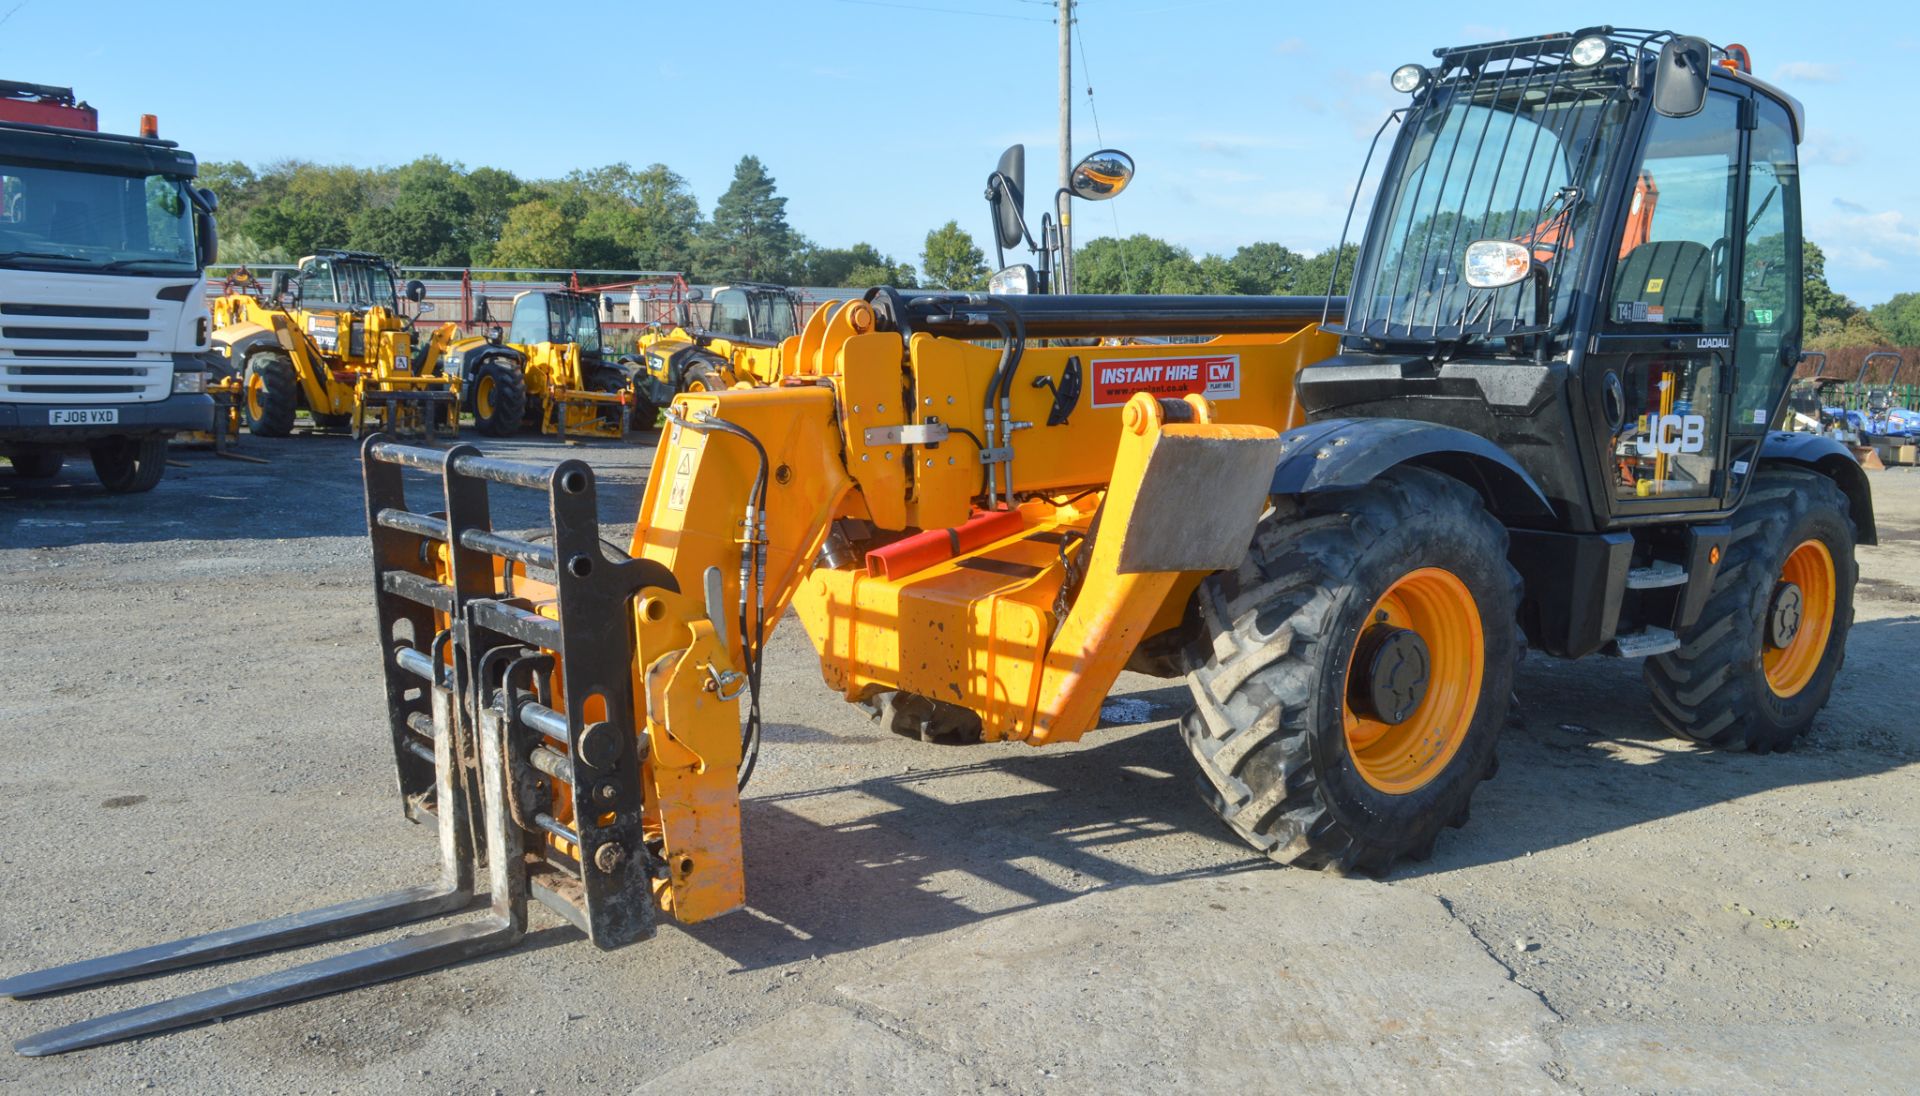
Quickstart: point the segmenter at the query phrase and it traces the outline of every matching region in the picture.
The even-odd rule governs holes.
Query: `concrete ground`
[[[1920,622],[1920,475],[1898,470],[1873,474],[1884,546],[1862,550],[1858,616],[1836,697],[1800,750],[1772,758],[1702,752],[1666,736],[1651,717],[1634,664],[1529,659],[1517,684],[1527,726],[1507,732],[1500,775],[1479,793],[1471,826],[1445,835],[1434,858],[1373,883],[1280,868],[1248,854],[1200,802],[1171,721],[1186,705],[1183,687],[1126,677],[1112,728],[1068,748],[922,746],[884,733],[826,691],[799,629],[779,631],[767,666],[768,743],[744,809],[750,910],[603,954],[536,905],[527,946],[458,968],[140,1042],[34,1061],[0,1053],[0,1087],[22,1092],[889,1092],[1454,1091],[1489,1092],[1889,1091],[1912,1085],[1920,993],[1920,751],[1912,673]],[[152,495],[109,498],[77,467],[42,489],[0,478],[0,599],[7,668],[0,696],[0,974],[15,972],[425,881],[434,863],[431,835],[401,821],[393,793],[353,443],[342,438],[245,441],[262,466],[187,451]],[[217,970],[0,1007],[4,1039],[287,963],[273,956]],[[634,514],[651,449],[604,444],[578,450],[600,469],[604,512],[615,526]],[[551,442],[487,446],[523,458],[557,455]],[[500,523],[537,522],[527,506]]]

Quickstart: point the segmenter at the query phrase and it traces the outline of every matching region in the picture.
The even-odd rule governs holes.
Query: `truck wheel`
[[[111,438],[94,443],[90,448],[90,457],[97,476],[104,487],[111,493],[138,493],[151,490],[161,480],[165,467],[168,439],[163,435],[151,435],[137,438]]]
[[[1827,699],[1843,662],[1857,576],[1854,531],[1846,497],[1830,478],[1807,469],[1764,467],[1734,517],[1735,530],[1698,621],[1682,635],[1680,649],[1648,659],[1643,672],[1657,717],[1675,734],[1710,746],[1763,753],[1787,750],[1807,730]]]
[[[14,454],[9,458],[16,476],[22,479],[35,480],[51,479],[58,475],[64,464],[64,454],[58,451],[49,451],[41,450]]]
[[[284,437],[290,434],[294,424],[297,398],[297,385],[291,360],[283,353],[265,352],[250,357],[247,364],[244,388],[244,412],[250,432],[261,437]]]
[[[511,436],[519,430],[526,408],[525,378],[520,368],[511,362],[495,357],[483,362],[474,375],[472,404],[476,427],[482,435],[497,437]]]
[[[1426,858],[1442,826],[1465,824],[1472,793],[1494,770],[1496,739],[1506,719],[1518,646],[1516,617],[1521,580],[1507,561],[1507,533],[1462,483],[1424,469],[1399,467],[1365,486],[1316,494],[1264,518],[1244,563],[1203,583],[1197,598],[1210,649],[1187,678],[1197,706],[1182,723],[1183,737],[1202,768],[1201,792],[1231,828],[1279,862],[1340,872],[1383,873],[1398,857]]]
[[[726,390],[728,386],[719,369],[709,362],[699,361],[688,365],[685,370],[683,390],[689,392],[713,392]]]

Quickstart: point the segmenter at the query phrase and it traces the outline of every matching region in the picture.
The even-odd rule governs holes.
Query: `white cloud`
[[[1843,211],[1840,215],[1825,218],[1809,233],[1839,265],[1861,270],[1883,270],[1896,263],[1906,264],[1920,259],[1920,226],[1896,210],[1874,212],[1849,201],[1836,199],[1834,205]]]
[[[1826,83],[1837,82],[1842,79],[1842,69],[1836,65],[1806,61],[1789,61],[1778,66],[1773,74],[1775,80]]]
[[[1307,52],[1307,43],[1300,37],[1291,37],[1274,44],[1273,53],[1284,56],[1301,54]]]

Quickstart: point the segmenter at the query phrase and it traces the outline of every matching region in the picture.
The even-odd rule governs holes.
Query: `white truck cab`
[[[86,451],[104,486],[115,492],[148,491],[163,474],[167,437],[177,432],[210,430],[214,411],[206,386],[210,334],[204,268],[216,255],[212,194],[193,186],[197,166],[193,156],[154,136],[151,116],[143,120],[144,137],[95,132],[91,107],[73,102],[71,90],[0,81],[0,452],[25,479],[56,476],[69,452]]]

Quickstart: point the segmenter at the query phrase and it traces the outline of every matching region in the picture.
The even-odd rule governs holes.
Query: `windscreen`
[[[1431,340],[1471,334],[1505,335],[1535,327],[1533,289],[1527,283],[1493,291],[1470,289],[1461,273],[1466,247],[1478,238],[1525,242],[1554,275],[1556,318],[1571,305],[1574,263],[1590,243],[1599,187],[1624,136],[1627,111],[1623,62],[1605,63],[1586,70],[1565,64],[1556,56],[1512,56],[1512,49],[1480,58],[1465,72],[1443,82],[1409,112],[1381,187],[1348,305],[1346,331],[1379,339]]]
[[[784,292],[772,291],[754,294],[751,301],[754,314],[753,330],[756,336],[762,339],[773,341],[783,340],[795,334],[793,306]]]
[[[187,179],[168,175],[142,175],[0,162],[0,266],[23,269],[194,275],[198,269],[192,205]]]
[[[358,311],[377,306],[397,311],[397,296],[391,272],[384,266],[371,263],[336,260],[334,264],[335,279],[340,302]]]
[[[577,345],[583,352],[596,353],[601,351],[600,325],[592,298],[555,295],[549,299],[552,341]]]

